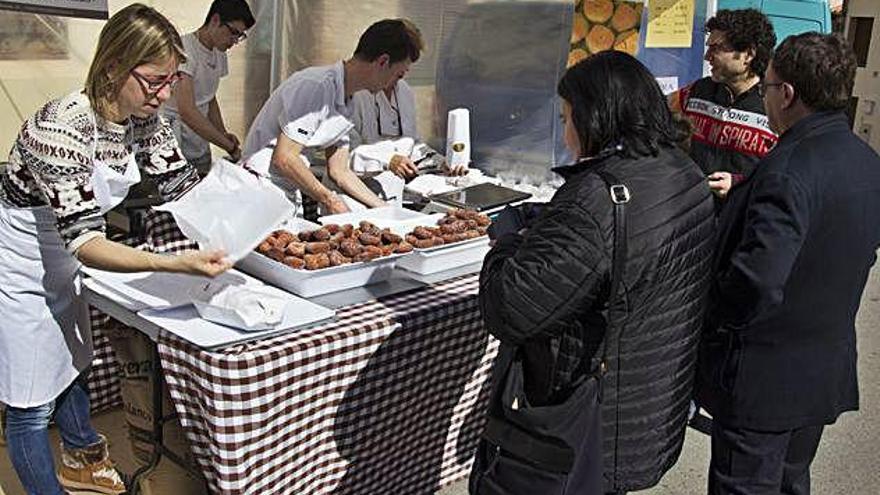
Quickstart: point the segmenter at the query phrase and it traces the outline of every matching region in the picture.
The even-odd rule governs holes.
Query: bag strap
[[[608,321],[607,331],[603,345],[602,357],[598,374],[604,375],[607,368],[607,360],[608,344],[612,337],[619,339],[619,333],[614,331],[613,319],[612,317],[614,308],[620,299],[620,286],[622,281],[627,250],[625,205],[630,201],[631,197],[629,189],[611,173],[604,170],[595,171],[602,179],[608,188],[614,208],[614,226],[610,290],[608,302]]]

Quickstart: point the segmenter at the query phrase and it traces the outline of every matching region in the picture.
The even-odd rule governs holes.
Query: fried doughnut
[[[380,247],[383,256],[388,256],[394,253],[398,245],[399,244],[393,243],[385,245],[384,245]]]
[[[415,248],[424,249],[434,247],[433,238],[429,238],[427,239],[417,239],[411,243]]]
[[[302,258],[294,256],[288,256],[283,259],[283,263],[288,266],[295,269],[301,269],[305,268],[305,262]]]
[[[267,239],[266,241],[264,241],[257,247],[257,251],[262,254],[266,254],[273,246]]]
[[[265,254],[269,257],[277,261],[282,261],[286,255],[284,250],[274,246]]]
[[[338,251],[330,251],[328,257],[330,262],[330,266],[337,266],[350,263],[351,262],[351,258],[345,256]]]
[[[474,219],[477,223],[477,225],[481,227],[485,227],[491,224],[491,220],[488,216],[484,214],[480,214]]]
[[[410,244],[414,244],[421,239],[415,236],[416,235],[409,234],[405,236],[405,241]]]
[[[326,252],[330,251],[330,247],[329,243],[325,242],[309,242],[305,244],[305,251],[310,254],[326,253]]]
[[[358,236],[358,241],[362,244],[366,246],[379,246],[382,242],[380,235],[375,235],[368,233],[363,233]]]
[[[337,234],[340,230],[340,226],[337,224],[329,224],[322,227],[326,230],[332,235],[333,235]]]
[[[422,226],[418,226],[412,231],[412,235],[419,239],[429,239],[433,237],[433,233],[427,228]]]
[[[413,250],[413,246],[411,243],[407,242],[403,242],[399,243],[395,251],[397,253],[407,253],[412,251]]]
[[[359,223],[359,228],[364,232],[371,231],[375,229],[378,229],[375,225],[365,220],[360,222]]]
[[[352,236],[354,229],[353,225],[349,224],[344,224],[341,228],[341,232],[343,233],[345,237],[352,237]]]
[[[294,241],[288,244],[285,249],[286,254],[290,256],[296,256],[301,257],[306,254],[306,244],[304,243]]]
[[[313,232],[311,238],[312,241],[317,241],[321,242],[329,240],[332,234],[325,228],[321,228]]]
[[[339,246],[339,250],[344,256],[349,257],[353,257],[360,253],[363,249],[359,242],[353,239],[344,239]]]
[[[434,236],[432,240],[433,246],[437,246],[444,245],[445,243],[442,237],[438,236]]]
[[[375,246],[367,246],[361,253],[354,257],[354,261],[360,261],[360,262],[373,260],[383,255],[381,249]]]
[[[315,254],[306,254],[304,257],[305,266],[307,270],[315,270],[330,267],[330,260],[328,254],[325,252],[321,253]]]
[[[434,239],[432,238],[430,239],[416,239],[416,241],[411,244],[419,249],[427,249],[434,246]]]
[[[393,233],[389,230],[383,230],[381,237],[382,242],[386,244],[398,244],[403,240],[400,236]]]
[[[300,241],[304,242],[308,242],[312,240],[312,231],[302,231],[298,233],[298,237]]]
[[[294,240],[295,240],[295,236],[291,233],[286,231],[282,231],[276,238],[276,241],[286,244]]]

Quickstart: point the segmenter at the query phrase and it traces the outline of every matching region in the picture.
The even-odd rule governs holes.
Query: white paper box
[[[378,208],[346,213],[324,216],[318,219],[323,225],[332,224],[353,224],[356,229],[360,221],[369,221],[381,229],[387,228],[397,235],[404,236],[418,226],[436,226],[437,222],[444,214],[436,214],[428,215],[396,206],[387,206]]]
[[[490,249],[488,237],[484,236],[478,238],[453,244],[424,249],[416,249],[411,255],[401,259],[397,262],[397,266],[408,271],[421,275],[427,275],[482,261]]]

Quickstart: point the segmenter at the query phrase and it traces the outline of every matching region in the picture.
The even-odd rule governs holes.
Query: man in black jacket
[[[702,343],[698,391],[701,404],[714,415],[709,494],[807,494],[811,491],[809,469],[825,425],[834,423],[841,412],[858,409],[855,320],[861,296],[880,241],[880,157],[850,131],[844,112],[853,86],[856,63],[850,48],[837,36],[808,33],[787,38],[776,51],[760,86],[771,127],[780,135],[779,143],[758,166],[750,180],[732,192],[722,217],[708,333]]]

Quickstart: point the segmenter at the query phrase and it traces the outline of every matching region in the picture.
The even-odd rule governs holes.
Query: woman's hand
[[[718,197],[721,199],[725,199],[732,186],[732,174],[728,172],[714,172],[708,176],[710,190]]]
[[[408,157],[401,155],[394,155],[390,161],[388,168],[391,172],[405,179],[413,177],[418,173],[418,169]]]
[[[191,251],[172,257],[173,261],[173,271],[183,273],[213,277],[221,274],[231,268],[233,264],[225,258],[226,253],[221,250],[214,251]]]

